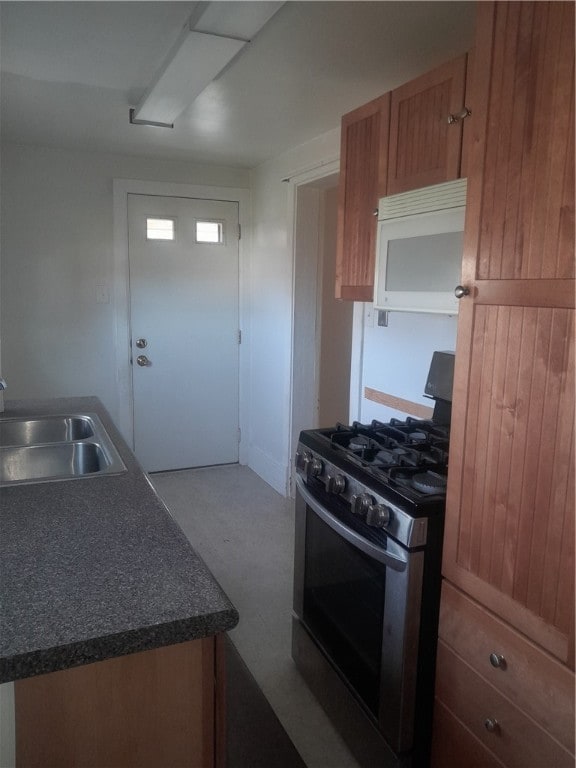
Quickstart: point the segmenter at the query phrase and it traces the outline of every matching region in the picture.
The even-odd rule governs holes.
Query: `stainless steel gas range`
[[[436,400],[432,420],[407,419],[302,431],[296,456],[297,479],[293,633],[293,656],[297,666],[362,765],[383,768],[420,768],[428,763],[431,727],[440,588],[440,573],[448,457],[453,358],[452,353],[435,353],[424,392]]]

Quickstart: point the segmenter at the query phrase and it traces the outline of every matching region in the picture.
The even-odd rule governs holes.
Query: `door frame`
[[[287,219],[290,224],[288,231],[288,245],[292,258],[292,301],[291,334],[289,421],[287,450],[288,462],[286,482],[286,495],[294,497],[294,467],[295,431],[299,431],[297,423],[301,421],[301,414],[305,412],[315,412],[318,389],[318,381],[317,377],[320,349],[319,324],[318,320],[320,309],[318,296],[321,283],[320,279],[322,266],[320,253],[322,245],[320,238],[316,239],[314,251],[314,262],[309,263],[311,274],[315,273],[316,283],[314,290],[316,297],[316,303],[311,313],[315,320],[314,357],[313,369],[304,371],[295,365],[295,345],[303,342],[297,338],[296,327],[296,314],[300,311],[299,296],[297,239],[299,223],[298,214],[298,196],[314,182],[319,182],[340,172],[339,157],[308,169],[301,170],[282,180],[288,184],[287,205]],[[298,403],[294,400],[297,389],[302,395],[303,387],[298,385],[297,376],[300,381],[304,375],[308,380],[308,402]],[[318,223],[321,216],[320,205],[315,213]],[[310,241],[316,237],[312,233]]]
[[[139,180],[113,179],[113,239],[114,261],[113,270],[114,282],[112,294],[114,303],[115,325],[114,343],[116,364],[117,399],[116,404],[117,426],[130,447],[134,448],[134,410],[132,379],[132,367],[130,363],[130,303],[128,221],[128,195],[132,194],[214,200],[238,203],[241,236],[238,242],[239,250],[239,327],[242,337],[239,347],[239,423],[240,427],[239,464],[248,464],[248,439],[247,396],[249,389],[249,355],[243,352],[249,348],[248,297],[248,256],[250,252],[251,224],[251,208],[250,191],[245,188],[237,188]]]

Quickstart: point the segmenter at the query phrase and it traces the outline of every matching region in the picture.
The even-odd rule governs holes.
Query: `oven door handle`
[[[392,554],[370,542],[329,513],[312,495],[299,475],[297,475],[296,482],[298,491],[307,505],[314,511],[316,515],[339,535],[355,547],[370,557],[390,568],[397,571],[404,571],[407,566],[407,560]]]

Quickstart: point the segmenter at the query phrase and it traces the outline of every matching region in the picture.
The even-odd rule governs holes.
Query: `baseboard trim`
[[[258,447],[251,446],[249,450],[248,466],[266,482],[285,498],[288,494],[288,468],[275,461],[267,454]]]

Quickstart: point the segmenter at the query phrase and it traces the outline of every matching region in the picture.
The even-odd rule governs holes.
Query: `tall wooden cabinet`
[[[573,762],[574,589],[574,4],[560,2],[479,2],[474,64],[470,79],[468,198],[466,218],[462,283],[469,292],[461,301],[458,328],[443,569],[444,582],[440,628],[434,766],[465,765],[470,752],[485,756],[479,765],[562,766]],[[528,690],[517,683],[519,669],[537,683]],[[453,753],[447,757],[444,746],[451,740]],[[475,641],[481,633],[487,641],[480,648]]]

